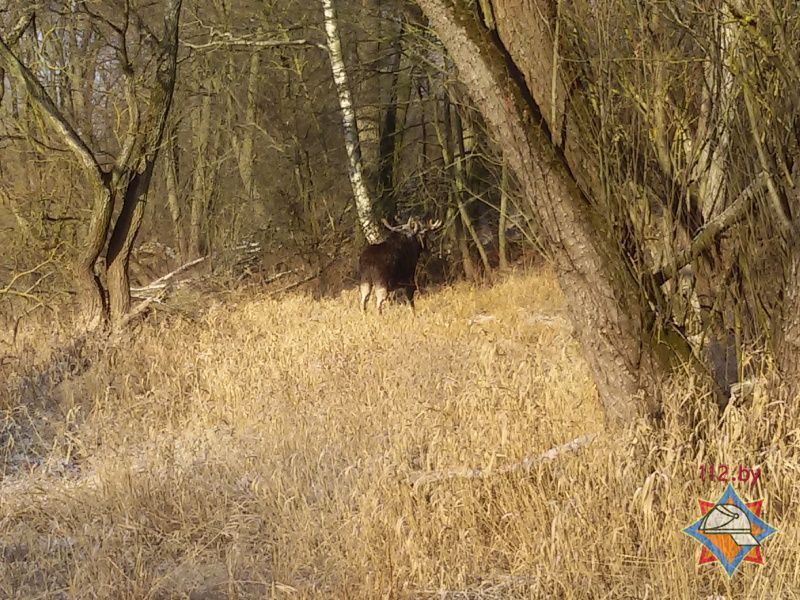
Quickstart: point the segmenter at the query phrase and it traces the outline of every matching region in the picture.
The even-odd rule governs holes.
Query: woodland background
[[[288,1],[77,0],[29,3],[7,0],[0,4],[0,437],[3,466],[0,496],[0,550],[8,566],[0,581],[5,596],[106,597],[111,589],[126,597],[344,596],[623,597],[701,595],[794,597],[798,588],[796,528],[800,373],[800,12],[791,0],[619,1],[379,0],[301,5]],[[700,463],[738,463],[766,468],[757,490],[781,534],[767,544],[768,565],[729,581],[691,563],[692,544],[677,533],[694,518],[695,499],[717,494],[696,479]],[[416,318],[395,308],[384,319],[360,317],[354,292],[357,252],[381,232],[380,220],[404,221],[413,215],[445,221],[417,272],[424,294]],[[553,462],[540,453],[580,439]],[[599,510],[609,513],[602,529],[585,516]]]

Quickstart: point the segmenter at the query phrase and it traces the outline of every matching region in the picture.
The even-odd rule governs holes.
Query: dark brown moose
[[[385,241],[364,247],[359,260],[359,273],[361,310],[365,312],[370,294],[374,291],[378,313],[382,313],[382,306],[389,293],[395,290],[404,290],[408,302],[412,310],[414,309],[413,297],[416,290],[415,276],[418,260],[422,251],[426,249],[426,235],[442,226],[442,220],[430,221],[425,225],[412,216],[405,225],[396,227],[383,220],[383,225],[391,231]]]

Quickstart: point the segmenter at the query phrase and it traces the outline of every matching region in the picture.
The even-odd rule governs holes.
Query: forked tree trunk
[[[668,372],[676,352],[683,359],[690,359],[689,349],[675,331],[655,330],[654,320],[641,289],[599,217],[593,214],[561,152],[554,144],[536,101],[499,38],[483,31],[469,10],[448,0],[416,0],[458,67],[461,79],[502,145],[523,192],[542,220],[561,286],[566,296],[575,330],[594,378],[608,420],[615,424],[657,410],[660,379]]]
[[[155,74],[157,85],[151,90],[147,119],[140,121],[139,107],[133,88],[136,79],[130,71],[126,71],[124,81],[129,113],[128,131],[114,166],[109,173],[103,170],[96,156],[76,128],[64,115],[32,71],[17,58],[4,40],[0,37],[0,62],[27,91],[32,102],[78,159],[94,196],[87,236],[76,263],[76,277],[81,296],[81,308],[85,317],[81,327],[94,328],[104,322],[107,315],[102,288],[94,271],[96,263],[107,241],[115,198],[122,198],[123,205],[109,241],[107,257],[107,276],[108,302],[114,323],[119,322],[130,307],[130,293],[127,270],[130,253],[141,222],[145,196],[151,180],[153,167],[161,144],[175,84],[179,24],[182,0],[167,0],[164,12],[164,36],[160,44]]]
[[[154,169],[163,140],[174,93],[177,69],[178,35],[182,0],[170,0],[165,12],[164,27],[156,69],[157,86],[151,91],[146,118],[142,121],[141,126],[145,138],[140,150],[141,154],[135,158],[132,175],[123,179],[127,183],[121,196],[123,201],[120,213],[115,224],[108,244],[107,261],[107,282],[110,314],[112,325],[119,325],[130,310],[131,302],[128,267],[133,245],[140,228]]]
[[[358,217],[367,241],[371,244],[379,243],[383,238],[375,219],[373,205],[366,187],[364,179],[358,127],[348,84],[338,27],[338,21],[332,0],[322,0],[327,44],[332,71],[341,109],[345,143],[348,159],[349,176],[354,195]]]

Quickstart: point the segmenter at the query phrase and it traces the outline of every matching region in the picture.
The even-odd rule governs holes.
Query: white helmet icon
[[[745,511],[736,505],[730,504],[718,504],[704,517],[699,528],[701,532],[708,534],[730,534],[737,546],[761,546],[753,535],[750,521]]]

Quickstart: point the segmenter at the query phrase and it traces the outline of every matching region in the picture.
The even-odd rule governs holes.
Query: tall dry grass
[[[588,447],[525,471],[411,484],[417,475],[463,467],[498,469],[604,426],[594,388],[562,314],[563,299],[549,274],[516,276],[487,290],[460,286],[420,297],[416,318],[403,306],[390,306],[383,317],[359,314],[354,290],[335,300],[316,302],[299,296],[278,300],[250,299],[216,304],[196,320],[173,317],[143,327],[134,337],[90,345],[81,354],[33,352],[6,382],[1,401],[4,478],[0,486],[0,597],[5,598],[614,598],[790,598],[800,594],[797,524],[800,468],[797,452],[800,412],[795,404],[768,398],[762,390],[720,416],[689,380],[675,380],[666,391],[663,423],[637,422],[618,435],[602,434]],[[759,465],[764,469],[757,489],[738,488],[747,499],[765,498],[765,518],[781,530],[765,544],[766,566],[744,564],[731,580],[715,565],[696,568],[696,544],[680,531],[697,517],[697,498],[716,499],[724,486],[698,480],[700,462]]]

